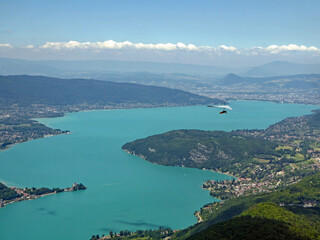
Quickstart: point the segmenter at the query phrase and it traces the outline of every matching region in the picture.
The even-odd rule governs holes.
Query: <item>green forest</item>
[[[217,170],[224,172],[237,172],[239,168],[235,163],[240,162],[246,165],[253,161],[253,158],[273,159],[277,152],[275,151],[277,144],[272,142],[248,137],[244,137],[231,133],[220,131],[183,130],[176,130],[161,134],[152,136],[125,144],[122,148],[131,153],[141,156],[151,162],[163,165],[193,167],[202,169],[203,168]]]
[[[222,222],[224,226],[226,236],[228,236],[228,225],[238,223],[240,224],[236,232],[245,231],[241,226],[241,219],[230,221],[230,219],[234,219],[241,215],[278,221],[281,221],[283,225],[287,227],[290,233],[304,238],[296,238],[299,239],[319,239],[320,233],[320,171],[313,175],[303,178],[299,183],[291,185],[277,191],[271,193],[252,195],[230,199],[224,202],[216,203],[206,206],[200,211],[205,221],[190,227],[177,233],[176,239],[185,239],[195,234],[206,235],[210,235],[210,226],[215,229],[218,225],[217,224]],[[309,203],[313,207],[307,207]],[[229,237],[225,239],[237,239]],[[245,224],[252,222],[249,220]],[[284,237],[278,239],[288,239]],[[224,229],[222,227],[220,231]]]
[[[90,105],[103,105],[134,104],[139,103],[155,105],[189,105],[213,103],[222,103],[222,101],[217,99],[212,99],[179,90],[160,87],[148,86],[129,83],[119,83],[107,81],[102,81],[86,79],[62,79],[37,76],[29,76],[24,75],[20,76],[0,76],[0,105],[9,106],[7,105],[17,104],[20,106],[28,106],[32,104],[61,105],[77,105],[81,104]]]
[[[319,157],[320,111],[316,109],[312,114],[300,117],[288,118],[263,130],[239,130],[230,132],[216,131],[184,130],[177,130],[141,139],[126,144],[122,147],[127,152],[141,157],[151,162],[163,165],[204,168],[222,171],[244,179],[218,182],[207,180],[202,186],[211,191],[210,195],[226,200],[204,205],[198,213],[201,221],[194,225],[173,234],[170,239],[284,239],[320,239],[320,177],[318,157]]]
[[[6,200],[10,200],[16,198],[21,196],[14,190],[8,187],[2,183],[0,183],[0,199]]]

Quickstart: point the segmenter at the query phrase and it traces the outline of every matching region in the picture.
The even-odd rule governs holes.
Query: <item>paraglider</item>
[[[224,109],[220,112],[218,113],[221,114],[227,114],[226,108],[227,109],[232,110],[232,108],[228,105],[208,105],[208,107],[213,107],[222,108]]]

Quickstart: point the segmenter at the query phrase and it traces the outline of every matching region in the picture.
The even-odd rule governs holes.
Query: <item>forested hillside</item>
[[[173,235],[171,239],[255,239],[259,238],[264,239],[319,239],[320,233],[320,207],[320,165],[319,110],[315,110],[312,114],[300,117],[288,118],[263,130],[240,130],[231,132],[188,130],[177,130],[134,141],[123,146],[124,150],[144,158],[151,162],[164,165],[195,167],[200,168],[204,167],[229,173],[239,179],[220,181],[207,180],[202,187],[210,190],[210,194],[225,201],[205,205],[196,215],[198,219],[198,223]]]
[[[125,108],[150,107],[181,106],[214,103],[221,103],[221,100],[209,98],[190,93],[184,91],[160,87],[147,86],[136,84],[80,79],[62,79],[39,76],[0,76],[0,149],[4,149],[15,143],[25,142],[29,139],[34,139],[43,137],[47,135],[55,134],[68,133],[59,129],[51,129],[30,119],[36,118],[59,117],[63,116],[67,112],[73,112],[85,110]]]
[[[91,105],[91,104],[102,105],[135,104],[139,103],[144,104],[169,106],[172,105],[189,105],[213,103],[218,103],[222,101],[201,96],[178,90],[160,87],[146,86],[137,84],[125,83],[119,83],[103,81],[80,79],[69,79],[69,80],[36,76],[0,76],[0,104],[3,105],[17,104],[25,106],[33,104],[64,105],[78,105],[82,104]]]
[[[270,142],[247,137],[238,136],[231,133],[220,131],[183,130],[176,130],[161,134],[152,136],[125,144],[122,148],[129,152],[140,156],[151,162],[162,165],[191,167],[213,169],[225,172],[236,172],[240,168],[234,163],[239,163],[248,164],[253,161],[253,157],[260,158],[264,158],[272,156],[276,153],[275,149],[277,144]]]
[[[206,206],[201,210],[205,221],[183,230],[176,235],[176,239],[185,239],[193,235],[190,239],[222,239],[214,236],[225,236],[225,239],[237,239],[236,236],[240,239],[246,239],[239,236],[246,235],[248,239],[254,239],[256,232],[252,229],[260,229],[261,233],[267,230],[271,234],[273,230],[266,228],[259,224],[265,224],[270,227],[277,229],[276,224],[279,228],[279,235],[281,231],[285,234],[280,235],[276,239],[288,239],[284,236],[291,236],[301,237],[295,239],[318,239],[320,231],[319,225],[320,221],[320,210],[319,206],[320,200],[320,171],[316,174],[306,177],[298,183],[271,193],[264,194],[252,195],[231,199],[223,203],[217,203]],[[250,218],[243,217],[250,216]]]

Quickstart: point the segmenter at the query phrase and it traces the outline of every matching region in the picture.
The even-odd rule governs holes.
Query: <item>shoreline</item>
[[[106,106],[93,108],[83,109],[74,109],[70,111],[61,111],[58,116],[35,117],[32,117],[28,119],[33,120],[53,130],[55,130],[55,129],[48,126],[44,123],[42,123],[40,119],[47,119],[62,118],[66,116],[66,114],[76,113],[83,112],[102,111],[119,110],[139,109],[160,108],[176,107],[201,106],[207,106],[205,105],[200,104],[190,105],[179,105],[175,104],[169,105],[163,104],[165,105],[159,105],[151,106],[147,104],[143,106],[137,105],[139,106],[129,106],[125,107],[121,106]],[[69,134],[72,133],[68,130],[61,130],[61,133],[57,134],[48,134],[41,137],[35,138],[31,138],[25,141],[12,143],[3,148],[0,148],[0,154],[2,152],[1,151],[5,151],[17,144],[23,143],[34,140],[53,136],[65,134]]]
[[[78,112],[83,112],[102,111],[117,110],[136,109],[141,108],[139,109],[152,108],[158,108],[163,107],[161,108],[170,107],[187,107],[185,106],[162,106],[158,107],[147,107],[127,108],[118,108],[98,109],[93,109],[83,110],[72,112],[66,112],[62,114],[66,114]],[[202,168],[195,168],[197,169],[211,171],[215,173],[220,173],[231,177],[235,179],[238,179],[228,173],[229,172],[225,173],[220,171],[216,171],[211,169]],[[151,161],[146,160],[146,156],[141,156],[128,152],[130,151],[123,150],[127,153],[131,154],[140,158],[153,164],[160,165],[160,164],[149,162]],[[43,138],[50,137],[58,135],[67,134],[71,134],[71,132],[66,132],[68,133],[52,134],[47,134],[40,138]],[[10,145],[5,149],[0,149],[0,154],[2,150],[6,150],[18,143],[13,143],[15,144]],[[54,193],[48,193],[50,194],[46,194],[39,196],[42,197],[49,195],[56,194]],[[244,102],[249,100],[232,100],[235,101],[240,101]],[[266,101],[260,101],[252,100],[252,102],[264,102]],[[30,140],[41,139],[39,138],[33,138],[35,139],[30,139],[26,141],[26,142]],[[186,167],[182,165],[183,166],[172,166],[175,167]],[[283,103],[286,104],[296,104],[294,103]],[[32,198],[34,199],[29,199],[27,200],[32,200],[37,198]],[[57,118],[55,117],[48,117],[51,118]],[[11,202],[7,204],[10,204],[14,202]],[[207,189],[205,189],[209,191],[211,190]],[[271,102],[272,101],[268,101],[266,102]],[[168,166],[166,165],[161,165],[164,166]],[[278,104],[280,103],[276,103],[274,104]],[[199,106],[203,106],[205,105],[201,105]],[[316,106],[318,105],[314,105],[312,106]],[[302,104],[305,105],[307,104]],[[190,105],[193,106],[195,105]]]
[[[130,106],[126,107],[120,106],[119,107],[115,106],[106,106],[99,108],[78,109],[71,111],[64,111],[60,113],[62,115],[58,116],[31,118],[30,119],[42,124],[47,127],[53,130],[55,130],[54,129],[41,122],[40,119],[44,119],[49,118],[47,119],[65,117],[66,114],[76,113],[83,112],[102,111],[119,110],[139,109],[158,108],[186,107],[203,106],[208,106],[206,105],[199,104],[193,105],[178,105],[172,104],[174,105],[163,105],[147,106],[149,105],[143,106]],[[311,106],[309,105],[320,107],[320,105],[311,104],[305,103],[300,103],[282,102],[284,103],[267,100],[259,100],[251,99],[253,100],[234,99],[230,99],[230,101],[241,102],[247,102],[245,101],[254,102],[268,102],[276,104],[291,104],[306,105]],[[13,143],[8,145],[4,148],[0,148],[0,154],[2,150],[3,151],[7,150],[17,144],[26,142],[37,139],[59,135],[65,134],[69,134],[72,133],[68,130],[62,130],[62,132],[66,132],[67,133],[51,134],[45,135],[42,137],[29,139],[26,141]],[[224,174],[226,173],[221,173]]]
[[[238,179],[238,178],[232,175],[228,172],[225,173],[219,170],[216,170],[203,168],[202,170],[211,171],[217,173],[223,174],[231,177],[236,180]]]
[[[283,186],[288,186],[301,180],[302,176],[298,173],[295,174],[291,173],[295,170],[290,163],[290,166],[294,169],[292,171],[285,169],[285,165],[278,169],[280,160],[281,157],[286,156],[286,152],[274,156],[275,161],[267,168],[265,168],[263,172],[259,164],[269,164],[270,161],[261,162],[254,158],[252,159],[253,163],[245,167],[250,169],[243,173],[236,170],[232,170],[235,174],[235,176],[231,175],[229,171],[224,172],[214,169],[200,168],[203,170],[208,170],[216,173],[220,173],[231,177],[234,179],[222,180],[218,181],[208,180],[203,184],[202,189],[209,191],[211,197],[218,199],[218,202],[223,202],[229,199],[236,198],[242,196],[253,195],[263,193],[269,193]],[[320,140],[317,136],[318,131],[316,125],[307,125],[308,119],[312,119],[313,114],[320,114],[319,110],[313,109],[310,114],[287,118],[291,120],[290,124],[286,125],[286,122],[283,120],[272,125],[276,125],[278,123],[278,127],[286,133],[287,128],[281,129],[285,126],[289,126],[294,128],[298,125],[297,131],[304,126],[302,123],[306,124],[311,132],[305,132],[304,135],[300,134],[295,137],[299,139],[307,139],[311,141],[313,135],[316,142]],[[134,141],[124,144],[122,148],[124,152],[131,154],[156,165],[169,166],[175,166],[165,161],[163,163],[159,157],[154,159],[148,155],[148,151],[146,150],[149,146],[149,152],[154,152],[150,150],[153,145],[149,145],[145,142],[139,142],[138,148],[130,147],[130,143],[134,142],[139,140],[134,140]],[[313,161],[303,164],[299,169],[305,169],[309,171],[316,171],[317,168],[320,169],[320,164]],[[291,138],[283,139],[271,131],[270,135],[278,141],[277,146],[295,143],[290,141]],[[298,162],[302,162],[306,159],[312,159],[313,153],[317,156],[317,150],[308,150],[309,155],[304,154],[303,159],[298,160]],[[194,215],[197,219],[198,223],[202,221],[199,217],[204,207],[199,210],[195,211]],[[158,142],[153,139],[150,143],[161,145],[162,141]],[[172,161],[180,165],[174,165],[180,167],[184,167],[180,161]],[[261,174],[259,178],[246,173]],[[298,121],[294,121],[291,119],[304,119],[305,122]],[[284,183],[281,180],[281,176],[286,176]],[[300,150],[294,150],[294,153],[300,152]],[[152,161],[148,160],[146,156],[149,156]],[[149,136],[140,140],[148,139]],[[283,133],[279,129],[277,132]],[[189,167],[192,168],[201,169],[196,167]],[[304,118],[300,118],[303,116],[307,116]],[[161,150],[165,152],[167,149]],[[225,170],[231,170],[229,168]]]
[[[27,141],[14,143],[8,145],[4,148],[0,148],[0,154],[3,151],[9,150],[10,149],[16,145],[39,139],[47,138],[60,135],[70,134],[73,133],[68,130],[65,130],[67,131],[57,134],[48,134],[41,137],[37,138],[28,139]]]
[[[11,204],[17,202],[32,200],[40,198],[47,196],[56,194],[64,192],[69,192],[88,189],[88,188],[81,183],[75,183],[70,187],[62,188],[64,189],[56,188],[51,189],[45,188],[37,188],[39,189],[33,188],[30,189],[26,188],[20,188],[12,186],[6,186],[6,184],[2,183],[10,192],[15,191],[18,196],[12,199],[5,200],[1,199],[0,200],[0,208],[4,208],[6,205]],[[32,193],[35,191],[40,191],[42,190],[49,191],[42,194]]]
[[[148,161],[144,155],[138,155],[126,149],[121,149],[125,152],[131,155],[136,156],[146,161],[155,165],[170,167],[177,167],[186,168],[202,170],[206,171],[210,171],[216,173],[218,173],[229,176],[235,179],[235,180],[238,178],[232,175],[228,172],[225,173],[219,170],[215,170],[211,169],[201,168],[187,167],[183,165],[179,166],[165,165],[160,164],[149,161]]]
[[[58,193],[47,193],[49,194],[44,194],[33,198],[21,200],[19,200],[7,202],[6,202],[2,207],[0,203],[0,208],[3,208],[7,205],[12,204],[17,202],[26,201],[33,200],[44,197],[49,195],[53,195]]]

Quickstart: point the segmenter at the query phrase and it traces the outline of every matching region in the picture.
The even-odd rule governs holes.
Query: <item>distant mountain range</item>
[[[116,72],[120,73],[135,72],[164,73],[178,73],[193,74],[208,75],[221,76],[231,72],[239,73],[248,70],[248,68],[226,67],[221,67],[205,65],[194,65],[190,64],[168,63],[145,62],[123,61],[99,60],[66,61],[60,60],[33,61],[14,59],[0,58],[0,75],[41,75],[57,77],[76,77],[80,74],[91,74]]]
[[[232,72],[233,73],[243,76],[258,77],[264,77],[290,75],[305,74],[320,74],[320,64],[304,64],[279,61],[253,67],[226,67],[203,65],[184,64],[174,63],[140,62],[128,61],[94,60],[84,60],[72,61],[56,60],[34,61],[4,58],[0,58],[0,75],[42,75],[54,77],[81,77],[81,75],[90,78],[94,77],[94,74],[141,72],[156,73],[156,74],[173,73],[179,73],[195,75],[220,77]]]
[[[102,60],[74,61],[32,61],[12,59],[0,58],[0,75],[25,75],[55,77],[65,79],[92,79],[116,82],[136,83],[146,85],[165,87],[201,94],[212,90],[216,91],[216,87],[223,87],[224,90],[232,91],[237,89],[252,92],[265,92],[286,91],[296,90],[300,91],[320,89],[320,64],[301,64],[285,62],[275,62],[251,68],[227,68],[186,64],[143,62],[131,62]]]
[[[257,90],[258,88],[266,89],[270,88],[275,89],[303,89],[307,90],[312,89],[320,89],[320,74],[304,74],[285,76],[261,77],[243,77],[238,75],[232,74],[228,74],[227,76],[221,79],[218,85],[223,86],[236,87],[246,88],[251,87]]]
[[[189,105],[215,103],[222,103],[221,100],[209,98],[179,90],[160,87],[148,86],[129,83],[119,83],[104,81],[81,79],[62,79],[37,76],[31,76],[22,75],[18,76],[0,76],[0,105],[6,105],[17,104],[27,106],[31,104],[64,105],[77,105],[81,104],[94,105],[106,105],[117,106],[121,104],[125,106],[126,104],[137,105],[137,104],[155,106]]]
[[[320,64],[305,64],[286,62],[279,61],[275,61],[270,63],[254,67],[249,70],[248,71],[241,74],[242,76],[261,77],[281,76],[286,75],[310,74],[320,74]]]

